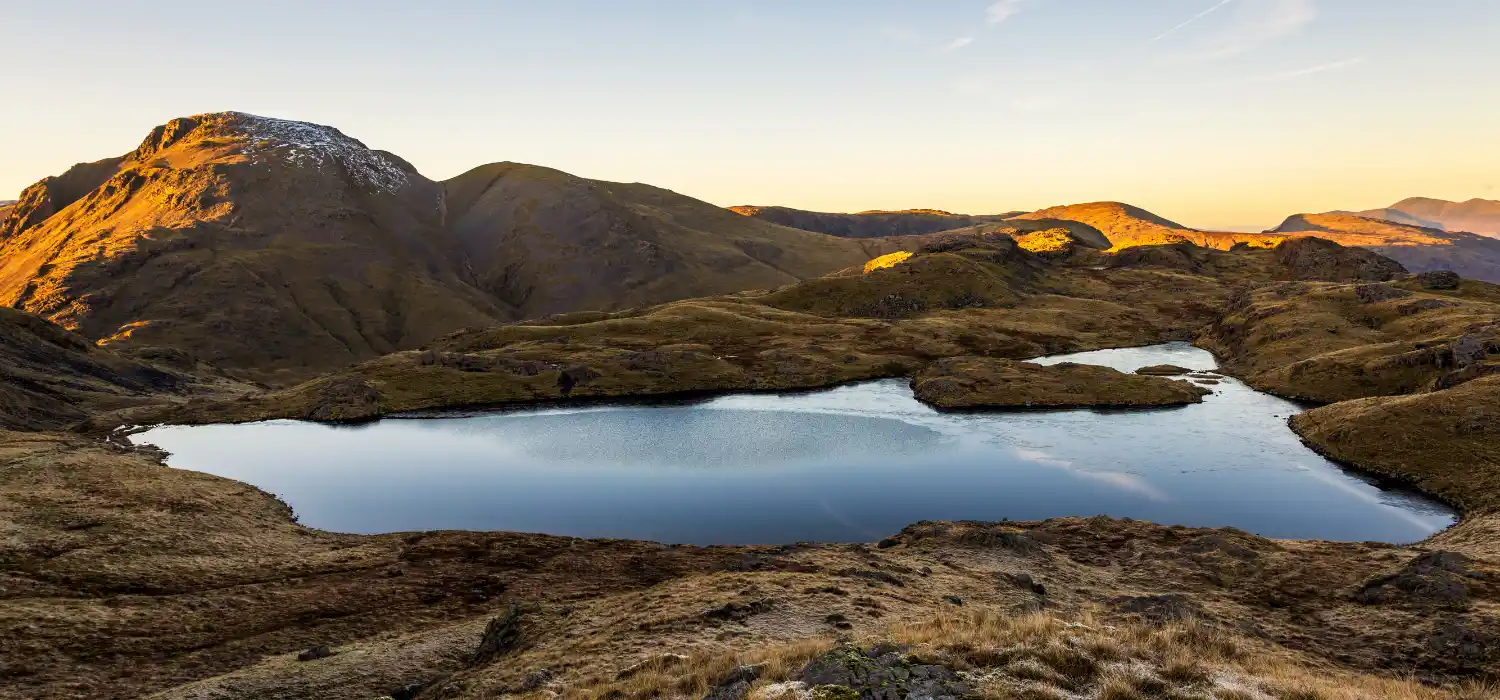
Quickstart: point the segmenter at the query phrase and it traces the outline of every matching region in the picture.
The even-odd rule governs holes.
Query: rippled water
[[[1382,489],[1371,479],[1348,473],[1304,447],[1284,423],[1300,407],[1225,378],[1201,404],[1162,409],[940,413],[914,400],[904,380],[884,380],[796,394],[741,394],[672,405],[602,405],[385,420],[354,427],[283,421],[236,425],[155,428],[134,438],[170,450],[169,464],[245,481],[285,498],[309,527],[365,533],[437,529],[509,530],[703,544],[873,541],[918,520],[991,520],[1103,514],[1194,526],[1233,526],[1272,537],[1410,542],[1453,524],[1453,512],[1410,491]],[[1126,370],[1166,363],[1202,370],[1216,366],[1212,355],[1184,343],[1047,357],[1038,362],[1080,361]]]

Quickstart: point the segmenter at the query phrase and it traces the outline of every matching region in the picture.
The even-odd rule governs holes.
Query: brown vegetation
[[[941,408],[1005,407],[1010,408],[1113,407],[1167,406],[1202,402],[1202,396],[1212,393],[1189,382],[1125,373],[1103,366],[1067,363],[1046,366],[993,358],[959,357],[934,361],[915,376],[911,384],[916,398]]]

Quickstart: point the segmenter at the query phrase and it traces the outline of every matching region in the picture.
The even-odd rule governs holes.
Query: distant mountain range
[[[1345,211],[1328,212],[1337,215],[1351,215],[1440,230],[1469,232],[1500,238],[1500,201],[1479,199],[1457,202],[1431,198],[1415,197],[1402,200],[1389,207],[1355,212]]]

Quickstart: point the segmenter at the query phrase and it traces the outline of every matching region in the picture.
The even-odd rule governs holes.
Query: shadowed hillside
[[[593,182],[548,169],[508,164],[485,166],[445,183],[431,182],[393,154],[375,150],[329,127],[228,112],[177,119],[154,130],[137,149],[122,157],[81,165],[31,186],[0,222],[0,304],[37,313],[94,340],[114,345],[172,347],[264,379],[292,378],[426,343],[456,329],[578,309],[614,309],[692,296],[779,285],[860,263],[872,256],[863,242],[828,237],[747,219],[704,203],[648,186]]]
[[[476,286],[528,317],[588,309],[616,309],[682,298],[788,284],[862,262],[872,256],[861,242],[817,235],[741,216],[715,206],[650,185],[592,181],[540,166],[504,163],[481,166],[444,183],[446,224]]]
[[[30,430],[63,428],[79,422],[96,413],[159,401],[162,394],[177,393],[195,388],[200,382],[187,373],[194,367],[169,368],[95,347],[91,342],[35,315],[0,307],[0,430]],[[165,357],[166,361],[181,365],[180,357]]]
[[[965,215],[930,209],[890,211],[868,211],[849,214],[817,212],[774,206],[735,206],[728,209],[736,213],[790,227],[848,238],[866,238],[924,234],[972,226],[981,223],[1000,221],[1019,212],[996,215]]]
[[[1328,214],[1303,214],[1290,217],[1271,233],[1289,235],[1311,235],[1335,241],[1347,246],[1358,246],[1379,252],[1400,262],[1412,271],[1451,270],[1469,278],[1500,283],[1500,240],[1465,232],[1451,232],[1350,215]]]

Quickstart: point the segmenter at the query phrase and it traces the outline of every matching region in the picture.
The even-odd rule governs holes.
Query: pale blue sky
[[[1266,227],[1295,212],[1381,206],[1407,196],[1500,197],[1500,0],[1158,0],[792,1],[282,2],[242,3],[0,0],[6,107],[0,111],[0,200],[73,163],[127,152],[155,125],[178,115],[230,109],[331,124],[369,144],[401,154],[431,178],[446,178],[488,161],[511,160],[552,166],[591,178],[648,182],[720,204],[779,204],[831,211],[924,206],[979,213],[1101,199],[1121,199],[1200,227]]]

